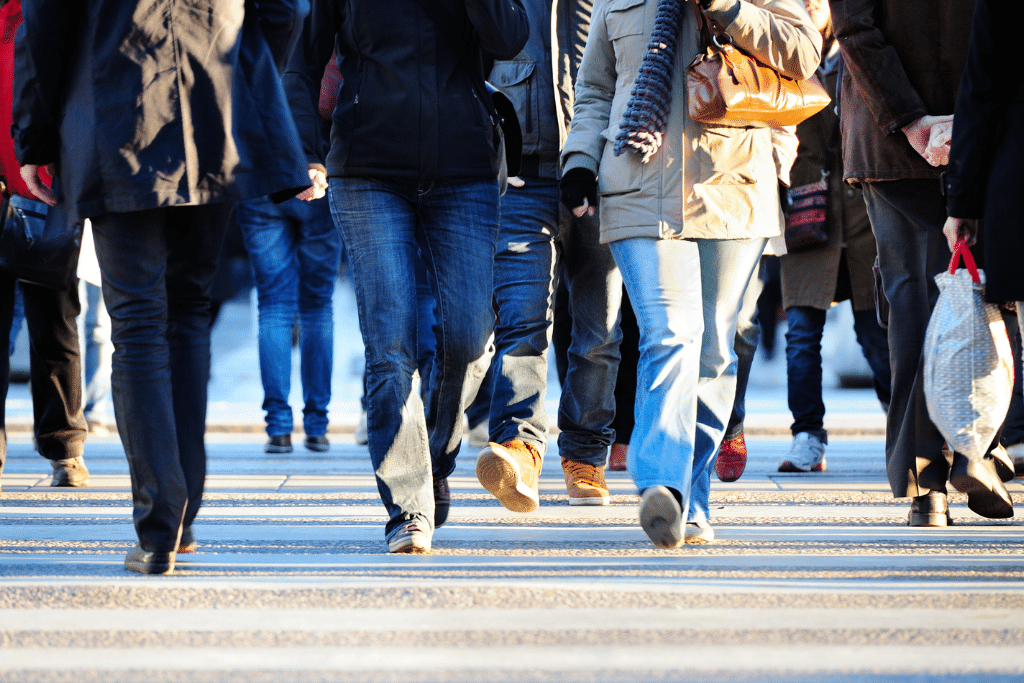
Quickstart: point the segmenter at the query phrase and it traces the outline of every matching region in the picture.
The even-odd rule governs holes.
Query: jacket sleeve
[[[877,0],[830,0],[834,30],[843,56],[845,66],[884,135],[897,133],[904,127],[929,113],[923,101],[909,80],[894,46],[874,23]]]
[[[738,0],[714,0],[705,13],[728,33],[738,47],[783,75],[793,79],[802,80],[809,78],[815,71],[820,63],[822,40],[820,34],[814,27],[802,0],[759,0],[742,2]]]
[[[1024,81],[1024,73],[1017,66],[1017,49],[1014,43],[1000,38],[995,31],[994,17],[988,0],[979,0],[975,10],[969,53],[956,102],[950,159],[945,182],[949,216],[960,218],[978,218],[983,215],[986,186],[1003,129],[1002,120],[1011,101],[1018,97]]]
[[[59,124],[61,119],[72,55],[78,44],[77,30],[85,24],[85,3],[81,0],[37,0],[22,4],[23,22],[18,30],[15,47],[13,110],[11,134],[14,140],[16,155],[20,164],[48,164],[59,160],[60,140]]]
[[[529,24],[527,14],[520,0],[465,0],[467,14],[478,37],[481,49],[497,59],[510,59],[517,55],[526,44],[529,37]]]
[[[249,0],[246,4],[246,11],[256,11],[259,17],[260,25],[279,71],[283,71],[301,33],[304,18],[309,12],[309,0]]]
[[[609,39],[605,15],[606,0],[599,0],[595,4],[588,38],[577,77],[572,125],[561,155],[562,166],[564,171],[580,167],[587,168],[596,174],[604,145],[603,131],[608,128],[617,75],[614,48]]]
[[[334,50],[336,33],[343,20],[335,0],[314,0],[297,45],[292,53],[283,77],[283,82],[291,110],[302,141],[308,164],[322,169],[327,151],[323,133],[322,122],[318,115],[320,88],[325,66],[332,57]]]

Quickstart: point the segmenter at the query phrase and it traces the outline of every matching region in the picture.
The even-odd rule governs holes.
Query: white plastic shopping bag
[[[927,328],[924,349],[924,390],[929,416],[952,449],[972,459],[982,459],[1007,414],[1013,383],[1013,362],[1006,330],[997,306],[984,301],[984,272],[977,270],[969,248],[964,240],[958,240],[948,271],[935,276],[940,293]],[[962,256],[967,269],[957,269]]]

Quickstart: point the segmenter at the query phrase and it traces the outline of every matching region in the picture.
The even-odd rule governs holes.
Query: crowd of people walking
[[[1019,388],[1004,431],[979,459],[950,450],[926,410],[922,374],[925,330],[938,293],[933,277],[947,267],[956,238],[979,242],[978,261],[992,269],[986,296],[1004,306],[1019,358],[1020,276],[1012,266],[1024,235],[1015,212],[1020,76],[1008,73],[990,0],[235,0],[197,0],[194,11],[169,0],[114,1],[9,0],[1,3],[0,128],[12,131],[0,154],[10,205],[41,225],[89,226],[101,285],[82,283],[90,333],[108,324],[113,356],[87,351],[89,388],[109,375],[113,418],[129,463],[137,543],[124,560],[127,570],[162,575],[199,544],[191,528],[201,505],[206,469],[204,440],[214,280],[222,244],[232,225],[240,231],[257,291],[259,360],[269,453],[291,452],[294,427],[289,397],[293,345],[300,347],[304,447],[328,452],[334,286],[342,261],[353,283],[365,356],[363,437],[387,516],[384,537],[389,553],[427,553],[453,502],[448,480],[464,447],[465,414],[487,437],[473,457],[479,483],[508,510],[526,514],[539,506],[538,478],[548,447],[548,346],[559,363],[558,450],[569,505],[608,505],[605,469],[627,469],[639,494],[639,525],[660,549],[713,541],[710,477],[735,482],[745,469],[744,398],[758,336],[758,300],[774,263],[780,271],[792,444],[778,471],[822,472],[826,466],[821,344],[827,309],[846,299],[886,422],[885,462],[894,497],[911,499],[910,526],[948,525],[947,484],[967,494],[970,508],[987,519],[1014,515],[1006,485],[1024,434]],[[54,487],[87,484],[82,444],[106,422],[102,387],[83,396],[79,285],[46,287],[0,272],[0,329],[12,329],[18,286],[30,332],[36,449],[52,462]],[[745,120],[698,121],[689,111],[688,67],[694,56],[723,41],[790,81],[820,81],[834,102],[795,126]],[[790,230],[821,224],[816,242],[796,241]],[[510,102],[516,115],[498,113],[492,92]],[[7,439],[0,429],[0,475]],[[5,397],[10,364],[0,366]]]

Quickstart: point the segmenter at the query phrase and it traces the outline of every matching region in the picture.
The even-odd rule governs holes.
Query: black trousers
[[[102,279],[102,289],[110,317],[114,352],[112,362],[112,396],[117,426],[128,461],[132,487],[135,525],[141,546],[148,552],[176,551],[181,529],[192,524],[201,503],[206,471],[206,457],[204,439],[210,359],[210,294],[218,256],[234,204],[170,207],[125,213],[111,213],[93,218],[93,231]]]
[[[6,273],[0,272],[0,339],[4,339],[4,348],[0,356],[0,390],[5,405],[10,381],[10,359],[6,350],[12,324],[16,286],[21,288],[30,343],[30,378],[33,401],[34,431],[38,452],[47,459],[58,460],[81,456],[87,431],[82,409],[81,364],[76,318],[80,310],[77,285],[60,291],[17,281]],[[6,459],[5,409],[0,409],[0,475]]]

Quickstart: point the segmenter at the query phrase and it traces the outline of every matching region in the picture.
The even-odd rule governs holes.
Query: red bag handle
[[[962,256],[965,265],[974,282],[980,284],[980,277],[973,256],[967,243],[964,238],[958,238],[955,244],[951,260],[949,266],[949,274],[954,276]]]

